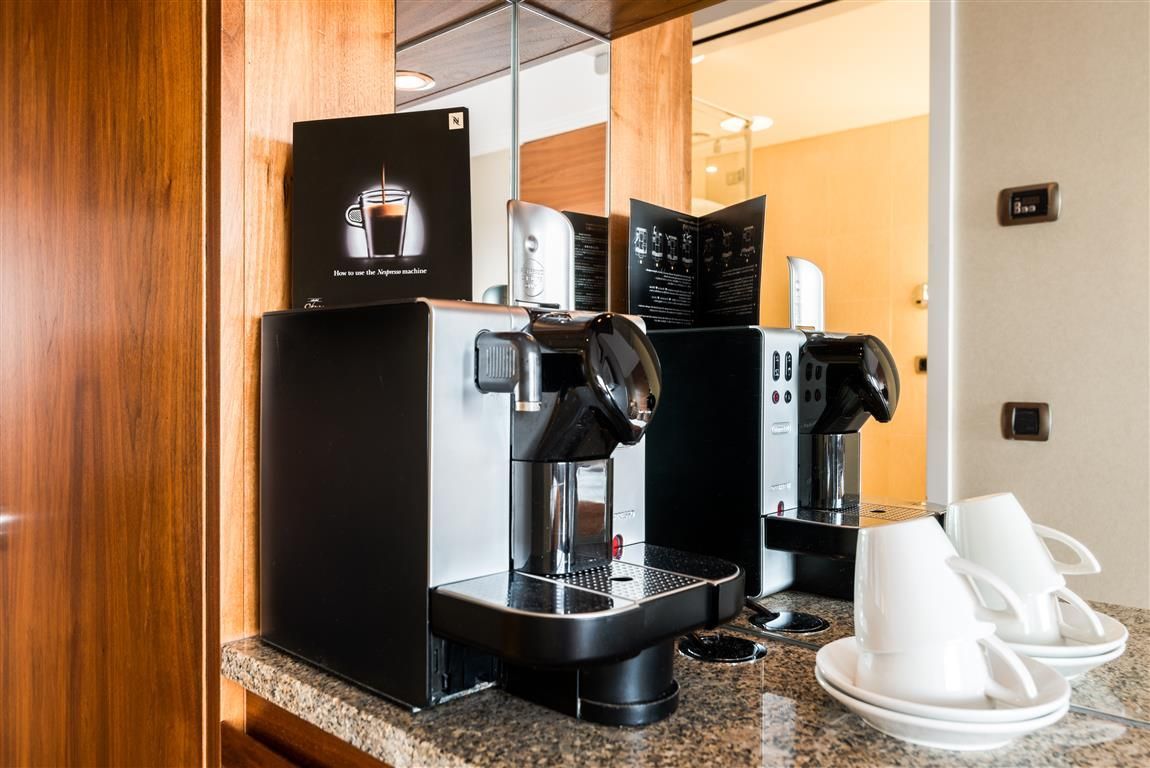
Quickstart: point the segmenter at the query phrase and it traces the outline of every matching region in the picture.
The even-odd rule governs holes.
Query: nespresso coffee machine
[[[877,504],[862,497],[859,430],[872,415],[879,422],[889,421],[898,405],[898,373],[888,349],[874,336],[833,334],[752,327],[727,328],[653,331],[650,335],[661,361],[667,386],[660,406],[660,418],[647,437],[647,542],[668,546],[692,545],[696,551],[732,560],[747,569],[747,595],[757,597],[788,588],[847,598],[852,597],[854,557],[858,529],[938,512],[919,503]]]
[[[790,557],[772,554],[764,547],[766,515],[798,507],[798,440],[802,331],[753,327],[652,331],[649,335],[660,357],[666,382],[658,422],[651,425],[647,439],[647,542],[688,549],[735,561],[745,569],[747,595],[759,596],[784,589],[793,581]]]
[[[424,708],[490,684],[586,720],[639,726],[668,716],[677,706],[679,689],[672,673],[675,637],[694,628],[719,624],[738,613],[744,590],[742,570],[730,563],[641,543],[621,545],[612,529],[613,448],[641,440],[662,398],[659,361],[641,328],[625,317],[422,299],[361,307],[270,313],[263,320],[261,428],[261,628],[267,642],[409,707]]]

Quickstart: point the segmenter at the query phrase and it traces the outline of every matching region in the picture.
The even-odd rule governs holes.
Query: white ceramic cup
[[[960,640],[979,640],[994,632],[993,620],[1020,620],[1024,609],[1017,596],[1001,579],[978,565],[958,557],[952,544],[935,518],[925,517],[909,521],[867,528],[859,531],[856,553],[854,602],[855,630],[861,652],[886,653],[935,648]],[[975,579],[985,587],[1001,594],[1005,610],[992,610],[980,605],[967,578]]]
[[[1039,645],[1059,643],[1064,638],[1086,643],[1100,642],[1105,636],[1105,631],[1097,614],[1082,598],[1064,586],[1049,593],[1019,595],[1023,605],[1022,615],[1017,619],[1003,618],[995,620],[997,636],[1009,642]],[[1078,610],[1075,614],[1079,620],[1079,624],[1066,621],[1061,605],[1063,601],[1074,605]]]
[[[859,651],[855,684],[865,690],[900,700],[947,707],[986,707],[988,697],[1019,706],[1025,706],[1037,697],[1037,687],[1033,678],[1018,655],[992,634],[978,639],[964,639],[897,653],[875,653]],[[995,667],[1006,671],[1007,681],[994,680],[992,671]]]
[[[1012,642],[1043,644],[1055,643],[1064,637],[1085,642],[1096,642],[1105,635],[1097,614],[1066,586],[1064,574],[1090,574],[1100,572],[1098,561],[1082,543],[1066,534],[1047,527],[1033,524],[1013,494],[1002,493],[965,500],[950,505],[945,520],[946,533],[960,556],[998,575],[1021,598],[1022,610],[1017,618],[998,614],[994,619],[999,636]],[[1043,539],[1059,541],[1069,547],[1078,559],[1072,562],[1055,561]],[[982,605],[999,611],[1007,605],[1000,596],[976,583],[976,589]],[[1061,614],[1060,601],[1069,602],[1080,609],[1084,622],[1076,624],[1066,623]]]

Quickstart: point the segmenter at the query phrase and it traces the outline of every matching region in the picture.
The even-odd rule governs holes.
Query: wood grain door
[[[197,765],[216,757],[218,693],[205,671],[218,653],[218,606],[213,583],[214,458],[214,335],[212,261],[208,124],[213,120],[204,86],[211,54],[203,44],[213,4],[195,0],[5,0],[0,3],[0,515],[0,765]]]

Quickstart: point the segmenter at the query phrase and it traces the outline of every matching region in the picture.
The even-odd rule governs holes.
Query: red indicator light
[[[623,538],[621,534],[617,534],[613,537],[612,544],[612,556],[617,559],[617,558],[621,557],[623,546]]]
[[[775,405],[779,402],[780,396],[778,391],[777,390],[772,393],[772,401]]]
[[[784,510],[784,502],[779,500],[777,508],[777,512],[778,514],[782,514]]]

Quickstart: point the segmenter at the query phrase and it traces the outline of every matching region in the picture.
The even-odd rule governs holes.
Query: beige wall
[[[1012,489],[1034,519],[1065,531],[1089,544],[1104,565],[1102,575],[1071,579],[1071,587],[1088,597],[1150,608],[1150,440],[1150,152],[1150,5],[1144,2],[958,2],[956,11],[954,322],[954,493],[958,497]],[[995,222],[995,195],[1001,187],[1058,180],[1064,197],[1060,221],[1005,229]],[[1049,401],[1053,412],[1053,431],[1047,443],[1005,441],[999,434],[999,409],[1008,400]]]
[[[863,429],[863,491],[869,497],[914,500],[925,499],[926,405],[926,375],[914,373],[914,357],[927,355],[927,312],[913,303],[915,289],[927,280],[928,117],[923,116],[758,148],[753,153],[752,194],[767,194],[761,322],[773,327],[789,325],[787,256],[798,256],[816,262],[825,273],[827,330],[872,333],[884,341],[895,356],[902,386],[896,417],[888,424],[869,422]],[[707,176],[696,191],[717,202],[733,203],[746,196],[743,184],[726,185],[726,173],[742,167],[745,155],[737,153],[708,158],[720,171]]]

